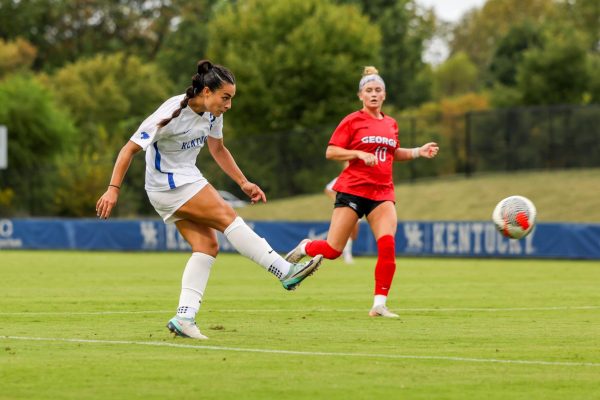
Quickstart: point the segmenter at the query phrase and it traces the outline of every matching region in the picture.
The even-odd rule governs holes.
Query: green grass
[[[600,195],[600,169],[578,169],[574,170],[542,171],[493,174],[480,174],[468,179],[463,176],[443,177],[402,184],[396,187],[397,212],[399,220],[489,220],[494,207],[501,199],[511,195],[518,194],[528,197],[534,202],[538,211],[538,222],[569,222],[596,223],[600,222],[600,210],[598,199]],[[323,194],[316,194],[269,202],[236,210],[242,217],[249,220],[330,220],[333,202]]]
[[[524,399],[597,399],[600,373],[600,290],[600,261],[581,261],[399,258],[397,274],[388,305],[402,316],[400,320],[369,319],[374,258],[357,258],[357,264],[349,266],[340,261],[328,261],[295,292],[285,292],[271,275],[239,255],[221,254],[214,267],[198,322],[209,341],[196,341],[171,338],[164,326],[177,304],[181,274],[188,255],[183,253],[109,253],[0,251],[0,399],[196,399]],[[270,353],[266,350],[295,351],[302,353]],[[6,337],[50,338],[44,341]]]

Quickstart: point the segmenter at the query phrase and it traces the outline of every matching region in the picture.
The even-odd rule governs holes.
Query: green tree
[[[37,0],[19,1],[15,0],[3,0],[0,4],[0,38],[11,39],[21,36],[28,40],[39,50],[34,68],[49,70],[81,57],[88,57],[100,52],[126,51],[130,54],[136,54],[151,60],[156,54],[177,15],[177,4],[185,0],[160,0],[154,1],[138,0]]]
[[[525,52],[523,60],[518,69],[517,78],[517,85],[522,97],[524,104],[581,104],[584,100],[584,94],[588,87],[589,82],[586,46],[580,35],[570,29],[563,29],[559,31],[547,31],[548,38],[543,41],[547,44],[542,48],[534,48]]]
[[[488,0],[481,9],[475,9],[465,14],[452,31],[450,45],[452,54],[462,51],[466,53],[482,73],[481,78],[484,82],[488,79],[485,73],[491,61],[498,44],[513,26],[522,24],[528,21],[537,26],[542,25],[548,22],[563,19],[556,4],[553,0]]]
[[[434,93],[436,98],[450,97],[477,90],[478,79],[478,72],[477,67],[473,64],[465,53],[460,52],[455,54],[438,67],[433,70]]]
[[[0,125],[5,125],[8,130],[8,168],[0,173],[2,189],[11,188],[15,194],[14,199],[19,204],[12,204],[13,211],[31,211],[42,214],[51,210],[55,179],[53,172],[54,161],[59,154],[69,150],[76,132],[73,124],[67,113],[59,107],[51,92],[33,77],[26,75],[13,75],[0,82]]]
[[[87,145],[95,146],[93,140],[100,127],[115,139],[115,145],[120,147],[142,120],[168,97],[175,94],[172,89],[172,83],[154,64],[145,62],[137,56],[127,56],[121,53],[110,55],[98,55],[92,58],[79,60],[60,69],[46,80],[48,85],[54,89],[56,97],[69,109],[81,133],[82,149]],[[111,154],[116,148],[104,149]]]
[[[11,41],[5,41],[0,38],[0,78],[10,73],[21,72],[28,71],[33,63],[37,51],[33,45],[26,40],[21,38]]]
[[[542,48],[544,44],[543,39],[544,26],[537,26],[530,21],[525,21],[524,23],[511,27],[507,34],[501,38],[494,52],[488,71],[488,79],[487,86],[491,86],[490,95],[490,99],[492,106],[500,108],[512,107],[523,104],[522,95],[517,86],[517,72],[526,51],[533,48]]]
[[[214,61],[230,67],[237,76],[237,92],[233,108],[226,116],[226,130],[242,144],[244,152],[236,152],[236,156],[249,174],[262,177],[260,182],[273,195],[294,194],[314,190],[324,182],[325,177],[315,180],[313,174],[295,174],[294,171],[313,169],[325,162],[323,155],[331,129],[344,115],[359,106],[356,96],[358,81],[364,65],[378,65],[381,39],[379,31],[356,7],[334,5],[330,1],[304,0],[277,1],[241,0],[233,4],[221,4],[209,26],[209,41],[208,56]],[[283,132],[289,133],[270,136],[265,134]]]
[[[187,87],[191,81],[191,75],[186,68],[201,59],[206,58],[207,36],[207,25],[212,14],[212,0],[195,0],[193,1],[179,1],[177,12],[180,17],[168,32],[156,56],[156,62],[167,74],[172,81],[176,83],[177,87]]]
[[[511,27],[508,33],[500,40],[496,49],[494,50],[494,54],[489,68],[492,81],[508,86],[516,86],[516,79],[517,69],[521,62],[525,51],[531,48],[538,48],[542,46],[542,36],[540,33],[540,29],[533,25],[530,21],[526,21],[525,23]]]
[[[593,54],[588,56],[588,71],[590,79],[588,90],[588,94],[587,103],[600,103],[600,74],[597,72],[600,71],[600,54]]]
[[[564,0],[562,4],[569,18],[577,28],[580,31],[586,35],[585,41],[589,50],[598,53],[600,50],[600,3],[596,0]]]

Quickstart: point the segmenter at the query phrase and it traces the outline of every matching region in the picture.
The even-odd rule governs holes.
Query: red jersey
[[[384,114],[383,119],[379,120],[361,110],[348,115],[343,119],[335,130],[328,144],[350,150],[358,150],[374,154],[379,162],[373,166],[368,166],[360,159],[349,160],[349,166],[343,170],[333,188],[337,192],[347,193],[377,201],[388,200],[395,201],[392,172],[395,150],[400,146],[398,138],[398,126],[396,120]]]

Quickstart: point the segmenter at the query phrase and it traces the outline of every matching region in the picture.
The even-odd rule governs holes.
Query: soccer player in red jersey
[[[359,219],[365,216],[377,242],[378,258],[375,268],[375,279],[374,304],[368,315],[394,318],[399,316],[387,309],[386,302],[396,267],[395,258],[395,236],[397,225],[392,167],[393,161],[408,161],[419,157],[432,158],[436,156],[439,150],[437,143],[431,142],[416,148],[402,148],[399,143],[397,122],[392,118],[382,113],[381,109],[386,95],[384,82],[374,67],[365,67],[359,86],[358,96],[363,104],[362,109],[350,114],[344,118],[333,133],[326,151],[326,159],[349,162],[349,166],[343,170],[332,189],[337,192],[329,232],[326,240],[304,240],[286,255],[286,261],[297,262],[306,255],[313,256],[320,254],[329,259],[334,259],[339,257],[354,227]]]

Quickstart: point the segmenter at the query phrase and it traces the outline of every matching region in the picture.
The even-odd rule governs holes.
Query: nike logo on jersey
[[[150,135],[146,132],[141,132],[140,136],[142,140],[143,139],[149,139],[150,137]]]

